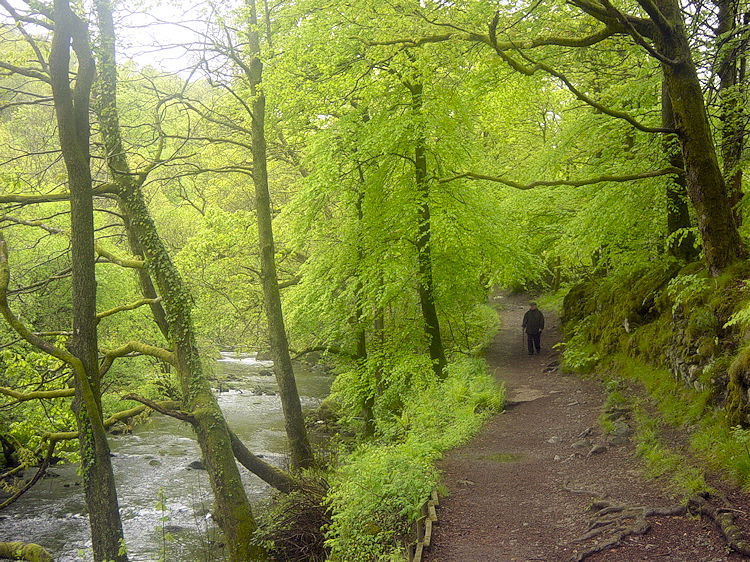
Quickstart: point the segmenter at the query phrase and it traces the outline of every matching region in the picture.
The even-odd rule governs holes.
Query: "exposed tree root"
[[[734,523],[734,516],[735,510],[726,507],[722,508],[713,506],[709,503],[707,494],[702,495],[696,494],[688,501],[688,509],[690,513],[707,517],[713,521],[719,528],[727,544],[728,548],[746,556],[750,556],[750,543],[743,536],[740,530]]]
[[[729,549],[745,556],[750,556],[750,543],[735,524],[734,519],[737,510],[726,507],[718,507],[711,504],[709,494],[703,493],[692,496],[685,506],[679,506],[664,508],[635,507],[612,504],[605,501],[594,502],[589,509],[595,512],[585,533],[572,542],[580,543],[595,539],[601,540],[592,546],[573,555],[569,560],[580,561],[594,554],[618,546],[626,537],[645,534],[651,528],[647,518],[654,516],[680,516],[688,513],[705,517],[714,522],[719,529]]]
[[[647,518],[653,516],[676,516],[685,514],[688,509],[684,506],[679,506],[664,508],[652,508],[641,506],[634,507],[612,504],[605,501],[593,502],[590,508],[595,513],[590,522],[585,534],[574,541],[578,543],[601,538],[601,542],[594,545],[573,555],[570,560],[578,562],[594,554],[616,546],[629,536],[644,534],[651,528]]]
[[[309,475],[299,479],[296,488],[289,493],[275,495],[270,504],[259,519],[259,524],[255,535],[257,540],[270,543],[269,552],[273,560],[281,562],[321,562],[328,559],[328,551],[325,545],[324,529],[331,524],[330,513],[324,500],[328,491],[328,483],[322,478]]]

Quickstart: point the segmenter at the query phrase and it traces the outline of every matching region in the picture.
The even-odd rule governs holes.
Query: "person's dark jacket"
[[[544,317],[542,313],[539,309],[531,309],[526,312],[523,318],[522,326],[527,334],[535,334],[541,332],[544,328]]]

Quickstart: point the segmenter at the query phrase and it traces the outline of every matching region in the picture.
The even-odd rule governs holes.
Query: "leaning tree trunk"
[[[110,0],[95,0],[99,32],[99,41],[95,48],[95,52],[98,62],[98,79],[95,86],[96,111],[98,115],[101,132],[107,155],[107,163],[110,169],[119,171],[115,178],[122,178],[132,182],[127,156],[123,148],[119,127],[119,114],[117,108],[117,75],[115,33]],[[157,294],[151,277],[147,268],[141,268],[136,270],[143,297],[156,301]],[[168,325],[163,307],[160,302],[152,302],[150,306],[154,320],[163,336],[168,340]],[[133,232],[128,216],[123,212],[123,220],[131,253],[142,260],[144,255],[140,244]]]
[[[253,162],[253,178],[257,218],[258,240],[261,265],[261,278],[271,351],[285,422],[285,427],[290,447],[291,466],[295,469],[312,466],[314,460],[311,446],[308,439],[292,365],[285,328],[275,262],[271,207],[267,169],[267,154],[265,134],[265,95],[262,88],[262,63],[260,59],[260,40],[255,0],[248,0],[247,4],[250,10],[248,39],[251,58],[247,73],[252,99],[252,110],[251,138]]]
[[[215,517],[225,536],[231,560],[253,560],[263,558],[264,552],[252,543],[251,536],[255,528],[255,523],[234,457],[229,429],[204,373],[195,340],[191,317],[191,298],[157,231],[139,188],[121,178],[119,194],[120,202],[130,220],[135,235],[141,245],[148,264],[149,272],[153,275],[163,302],[169,327],[169,340],[175,351],[177,376],[181,387],[183,408],[190,414],[215,498]]]
[[[416,129],[414,149],[415,178],[419,200],[419,222],[416,243],[418,262],[418,290],[425,331],[428,341],[429,353],[436,378],[445,378],[444,370],[447,363],[441,336],[439,321],[434,299],[431,248],[431,224],[429,182],[427,178],[426,143],[422,113],[423,95],[423,88],[421,84],[407,84],[411,94],[412,111]]]
[[[670,25],[669,31],[661,30],[656,37],[657,49],[669,61],[662,64],[665,82],[670,97],[685,164],[687,193],[696,212],[698,226],[702,239],[704,256],[711,275],[717,275],[727,266],[745,255],[733,214],[722,172],[719,165],[696,68],[692,60],[690,47],[678,0],[655,0],[655,3]]]
[[[85,382],[76,379],[76,397],[74,407],[78,428],[84,489],[91,530],[94,560],[126,560],[121,522],[108,444],[101,419],[100,387],[98,363],[93,204],[92,183],[89,159],[89,97],[95,69],[84,24],[72,12],[67,0],[54,0],[55,30],[49,60],[50,73],[61,148],[67,171],[71,206],[71,237],[73,332],[70,350],[80,361]],[[70,86],[70,50],[71,42],[78,59],[78,72],[74,92]],[[84,384],[90,388],[89,397],[82,396]]]
[[[195,339],[191,316],[191,299],[184,283],[158,233],[144,200],[139,181],[130,171],[122,146],[116,102],[116,73],[111,5],[105,0],[98,0],[96,4],[101,38],[99,53],[101,68],[99,90],[98,110],[110,171],[116,184],[120,206],[126,216],[129,238],[145,256],[149,275],[155,280],[162,300],[168,340],[174,349],[177,375],[181,387],[183,408],[188,413],[199,444],[215,500],[215,517],[225,536],[231,560],[256,560],[265,558],[265,551],[252,542],[252,533],[256,527],[250,505],[234,457],[230,432],[203,370]]]

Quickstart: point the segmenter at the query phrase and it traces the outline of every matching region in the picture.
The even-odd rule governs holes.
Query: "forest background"
[[[400,550],[405,526],[438,479],[433,464],[442,451],[469,437],[503,399],[477,357],[497,326],[486,298],[494,286],[550,291],[559,302],[567,291],[567,366],[583,370],[622,350],[673,370],[659,375],[705,395],[700,404],[721,414],[725,430],[747,424],[746,309],[743,172],[746,165],[748,5],[740,0],[680,3],[674,0],[490,2],[337,1],[198,3],[162,32],[155,7],[107,2],[2,2],[0,112],[2,231],[0,265],[3,317],[0,431],[9,485],[21,466],[48,463],[55,453],[82,462],[96,559],[126,559],[104,428],[149,407],[192,424],[202,448],[231,560],[266,556],[269,543],[252,539],[257,525],[241,486],[234,459],[285,493],[316,490],[326,531],[320,557],[375,559]],[[212,396],[208,359],[221,350],[257,351],[271,349],[290,442],[290,473],[258,461],[230,432]],[[332,395],[339,422],[353,436],[320,472],[301,414],[290,357],[320,351],[337,372]],[[664,357],[675,322],[685,324],[684,357]],[[166,71],[133,53],[167,49]]]

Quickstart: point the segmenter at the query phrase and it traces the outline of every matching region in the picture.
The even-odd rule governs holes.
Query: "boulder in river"
[[[118,421],[109,428],[109,432],[114,435],[122,435],[132,433],[132,427],[122,421]]]
[[[195,460],[190,463],[187,468],[195,470],[205,470],[205,468],[201,460]]]

